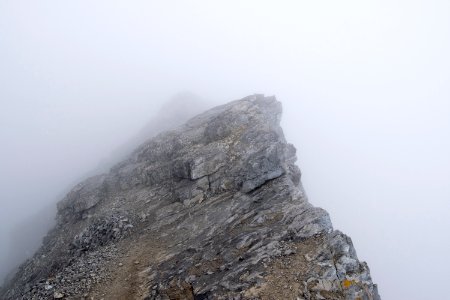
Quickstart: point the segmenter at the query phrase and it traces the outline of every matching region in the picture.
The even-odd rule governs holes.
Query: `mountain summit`
[[[0,292],[0,299],[232,299],[346,299],[375,300],[379,298],[376,285],[372,283],[367,264],[359,261],[350,238],[338,231],[334,231],[327,212],[310,204],[301,185],[301,173],[296,164],[296,149],[285,140],[280,123],[282,106],[275,98],[254,95],[212,109],[197,116],[175,130],[162,133],[140,146],[124,161],[113,167],[109,173],[92,177],[74,187],[58,205],[57,224],[47,235],[40,250],[20,267],[17,273]]]

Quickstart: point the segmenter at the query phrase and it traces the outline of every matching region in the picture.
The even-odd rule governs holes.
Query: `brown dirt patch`
[[[141,299],[148,295],[149,288],[148,275],[148,270],[151,266],[160,261],[165,255],[165,243],[151,235],[147,235],[131,240],[125,240],[120,243],[119,248],[123,249],[120,257],[110,263],[108,268],[111,279],[98,284],[91,292],[88,297],[89,300],[118,300]]]
[[[264,278],[264,284],[254,287],[246,291],[244,297],[250,299],[273,300],[283,299],[290,300],[304,299],[300,296],[305,288],[304,283],[308,278],[308,273],[313,264],[306,259],[305,255],[316,249],[323,243],[323,237],[318,236],[298,243],[289,244],[289,248],[295,252],[294,254],[283,256],[274,260],[267,266],[266,270],[267,274]],[[337,299],[333,296],[328,299]]]

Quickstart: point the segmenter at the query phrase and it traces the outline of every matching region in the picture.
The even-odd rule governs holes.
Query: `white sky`
[[[311,202],[328,210],[336,227],[351,235],[360,258],[368,262],[383,299],[443,299],[442,289],[448,282],[450,243],[449,227],[450,196],[450,0],[308,1],[47,1],[0,0],[0,188],[2,192],[0,218],[0,267],[8,247],[8,233],[12,226],[22,222],[41,208],[61,197],[61,193],[134,134],[154,115],[165,100],[180,91],[188,90],[214,102],[234,100],[253,93],[275,94],[284,105],[284,126],[287,137],[297,148],[305,186]]]

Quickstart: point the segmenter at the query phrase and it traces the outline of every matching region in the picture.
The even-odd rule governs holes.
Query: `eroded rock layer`
[[[178,129],[163,133],[143,144],[126,160],[115,166],[109,173],[93,177],[79,184],[58,204],[57,225],[47,236],[42,247],[34,257],[23,264],[15,277],[3,288],[2,299],[252,299],[379,299],[376,286],[372,282],[367,265],[359,261],[350,239],[339,231],[334,232],[327,212],[310,204],[307,200],[300,182],[300,171],[295,164],[296,154],[295,148],[286,142],[280,125],[281,105],[275,98],[255,95],[210,110],[194,118]]]

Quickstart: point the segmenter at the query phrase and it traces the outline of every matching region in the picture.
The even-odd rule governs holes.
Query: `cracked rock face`
[[[300,171],[295,164],[296,154],[295,148],[286,142],[280,125],[281,105],[275,98],[254,95],[210,110],[192,119],[178,129],[161,134],[142,145],[125,160],[113,167],[109,173],[90,178],[76,186],[58,205],[57,225],[47,236],[41,249],[21,266],[17,274],[1,291],[0,299],[251,299],[379,299],[377,288],[372,282],[367,264],[359,261],[350,238],[333,229],[327,212],[308,203],[300,181]]]

